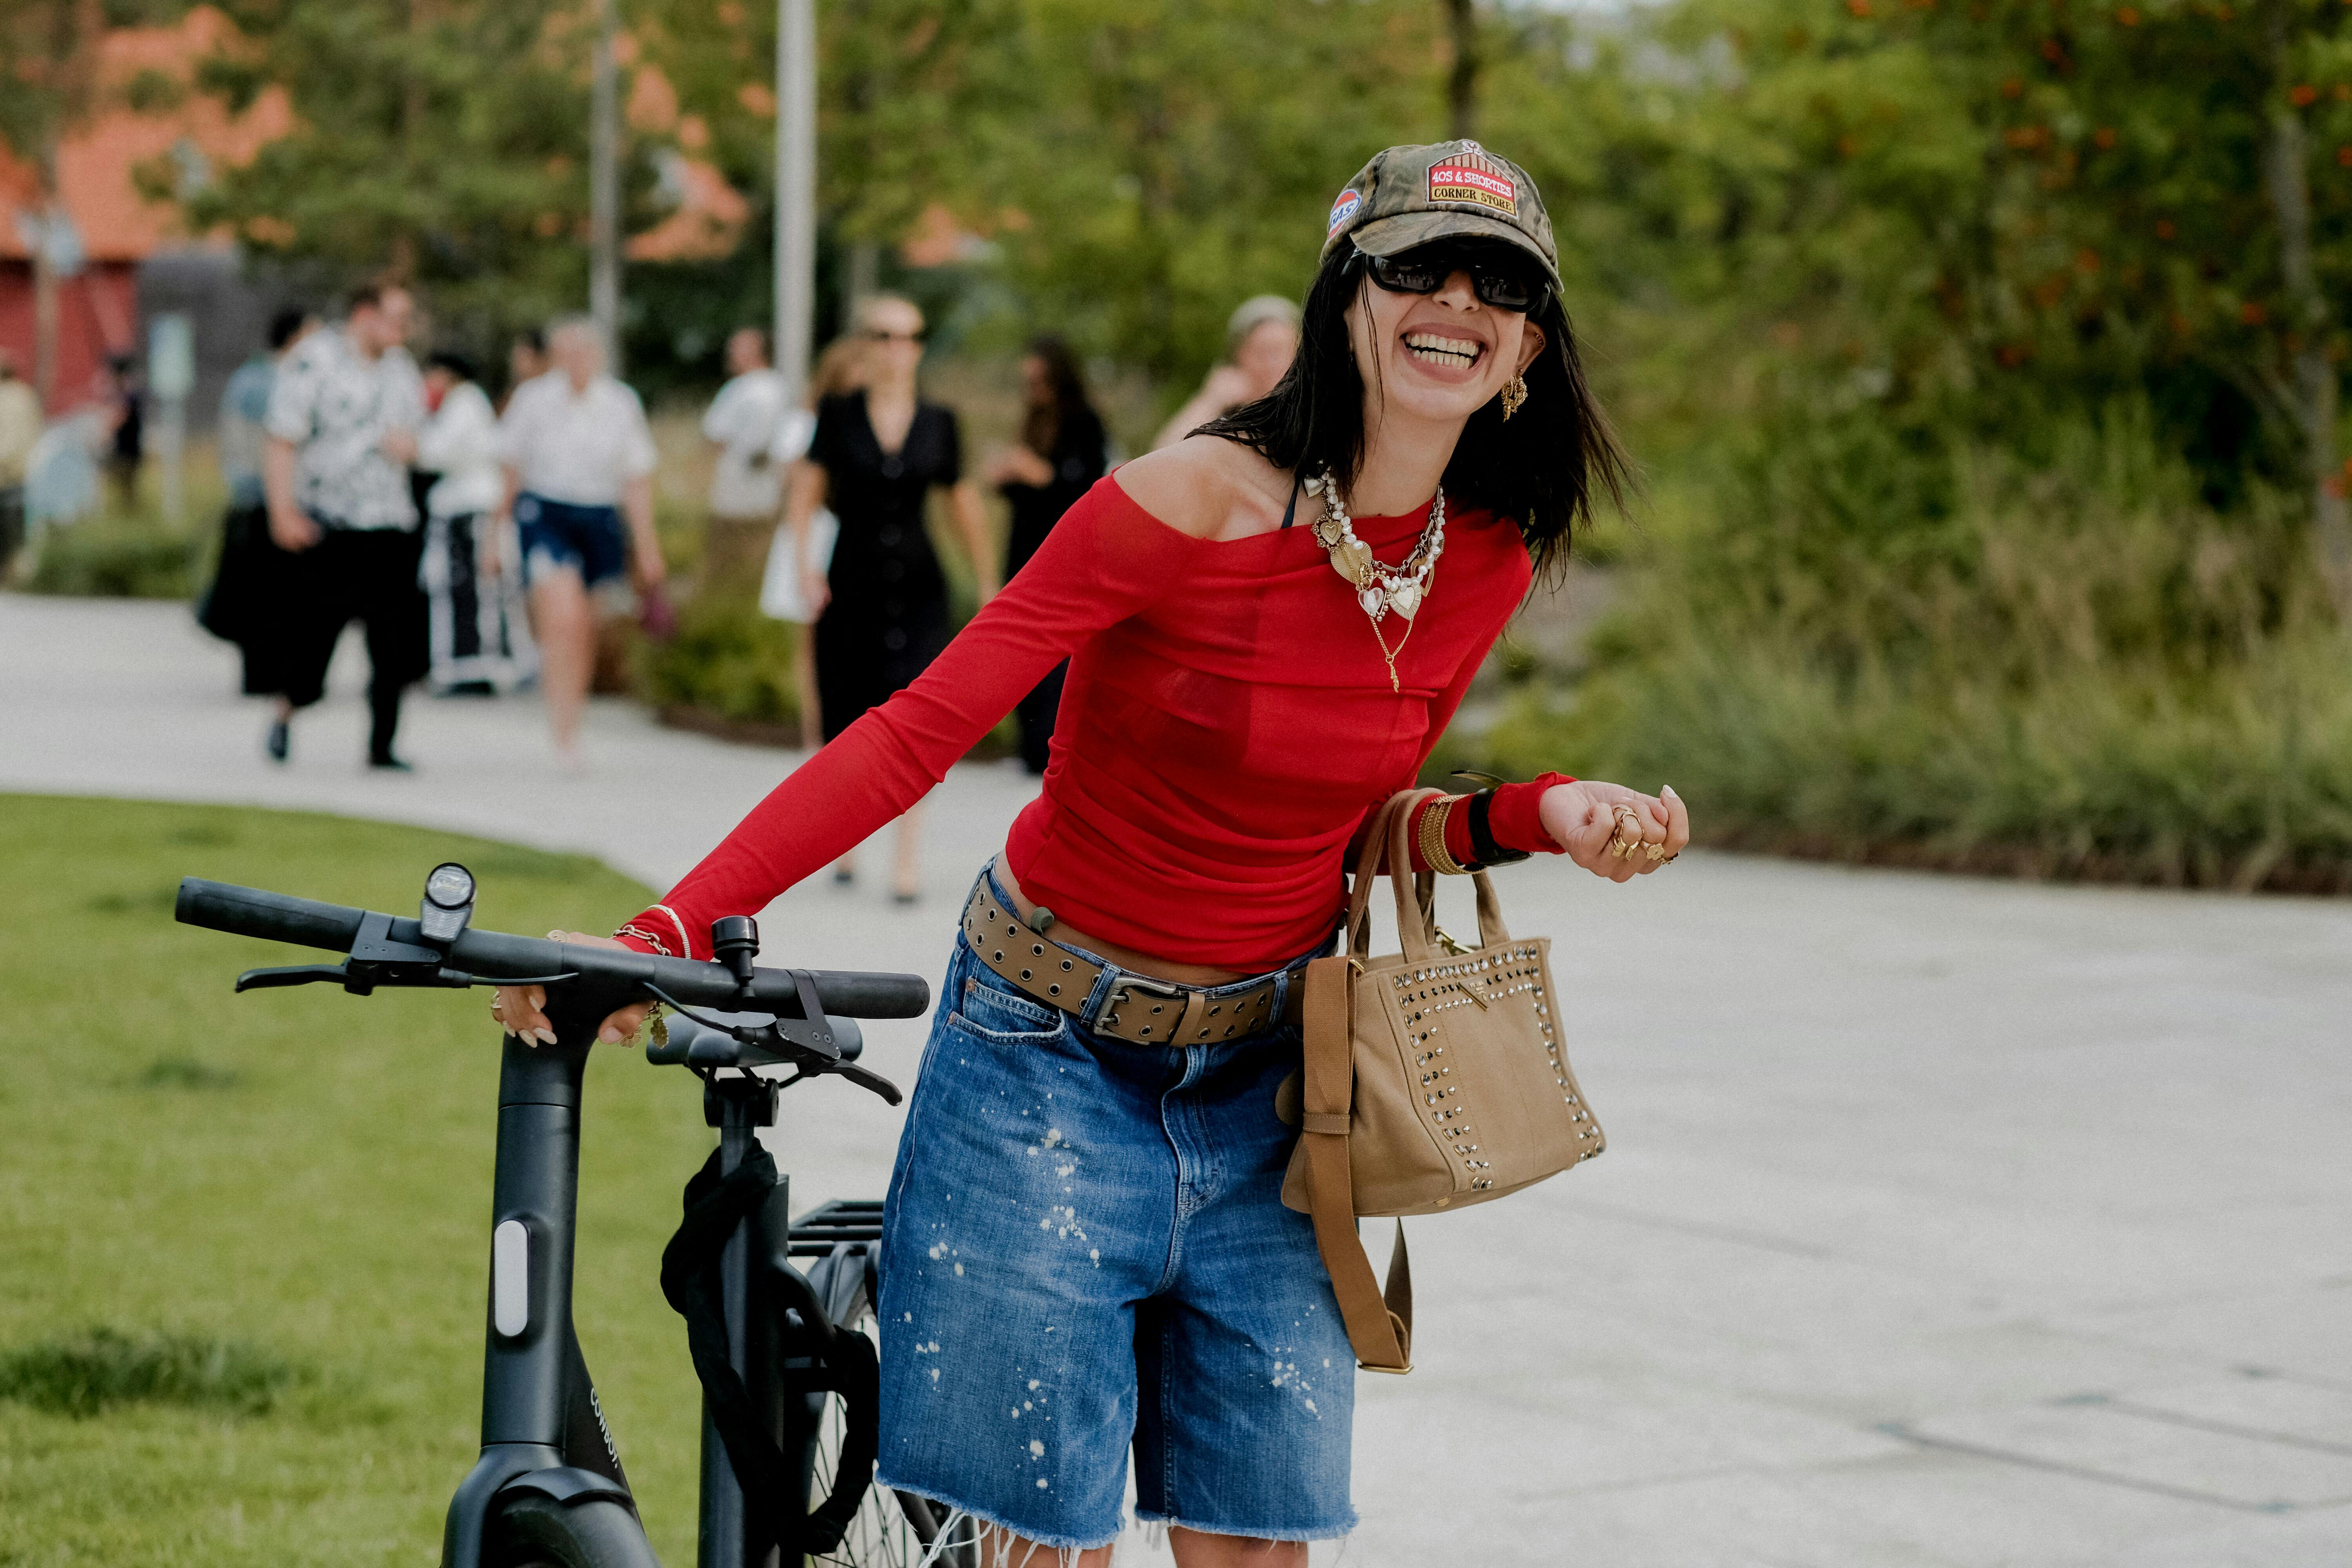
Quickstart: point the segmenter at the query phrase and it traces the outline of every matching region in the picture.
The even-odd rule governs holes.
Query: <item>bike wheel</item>
[[[979,1558],[970,1522],[955,1518],[943,1545],[938,1538],[949,1521],[927,1499],[871,1485],[838,1546],[832,1553],[810,1555],[809,1563],[845,1568],[978,1568]],[[836,1394],[811,1396],[816,1437],[810,1477],[809,1506],[814,1507],[830,1495],[838,1467],[846,1425],[845,1405]],[[877,1322],[872,1304],[860,1287],[851,1310],[841,1314],[838,1328],[877,1339]]]
[[[602,1498],[570,1506],[539,1493],[517,1493],[488,1523],[482,1562],[485,1568],[659,1568],[636,1517],[620,1504]]]

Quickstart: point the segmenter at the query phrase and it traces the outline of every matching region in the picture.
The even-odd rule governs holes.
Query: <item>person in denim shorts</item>
[[[1412,781],[1538,567],[1562,558],[1572,524],[1620,485],[1624,461],[1590,395],[1560,303],[1551,229],[1526,173],[1473,142],[1387,151],[1339,194],[1304,310],[1299,357],[1274,393],[1103,479],[1061,519],[1033,559],[919,679],[799,767],[684,880],[612,939],[635,950],[708,959],[712,920],[753,912],[908,806],[1058,662],[1071,660],[1043,789],[971,888],[947,966],[887,1194],[880,1268],[881,1428],[877,1483],[935,1500],[983,1539],[983,1562],[1107,1563],[1131,1468],[1138,1518],[1165,1524],[1181,1568],[1304,1568],[1307,1542],[1344,1535],[1358,1519],[1349,1483],[1355,1359],[1308,1219],[1280,1198],[1297,1133],[1300,971],[1334,941],[1352,843],[1379,803]],[[1415,869],[1454,871],[1551,851],[1615,882],[1669,865],[1690,832],[1679,798],[1551,774],[1426,805],[1408,830]],[[510,988],[499,1005],[520,1033],[547,1027],[534,991]],[[631,1038],[646,1010],[608,1017],[600,1037]]]
[[[653,521],[652,479],[657,455],[638,395],[605,372],[606,349],[597,325],[585,317],[557,321],[547,336],[553,368],[517,387],[500,421],[500,440],[509,508],[519,535],[533,636],[539,644],[542,683],[559,761],[569,772],[582,769],[577,731],[594,668],[595,591],[633,569],[640,593],[656,594],[667,575]]]

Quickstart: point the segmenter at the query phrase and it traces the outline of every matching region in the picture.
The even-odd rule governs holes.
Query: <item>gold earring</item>
[[[1504,419],[1507,423],[1524,404],[1528,394],[1523,375],[1515,375],[1502,388],[1500,394]]]

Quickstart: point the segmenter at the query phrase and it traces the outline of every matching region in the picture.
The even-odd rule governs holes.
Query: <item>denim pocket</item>
[[[967,967],[950,1022],[982,1038],[1012,1044],[1036,1044],[1060,1037],[1069,1021],[1069,1016],[1010,989],[977,963]]]

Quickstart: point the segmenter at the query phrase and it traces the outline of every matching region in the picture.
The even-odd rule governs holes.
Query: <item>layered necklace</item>
[[[1369,546],[1355,536],[1350,517],[1333,475],[1328,470],[1303,482],[1307,492],[1321,499],[1324,515],[1311,525],[1316,538],[1328,552],[1333,569],[1355,589],[1358,603],[1367,616],[1384,658],[1393,691],[1402,691],[1394,663],[1409,638],[1413,617],[1424,600],[1434,567],[1443,552],[1445,507],[1442,485],[1437,488],[1430,506],[1428,520],[1411,555],[1393,569],[1379,562]],[[1391,649],[1380,625],[1391,611],[1406,623],[1405,633]]]

